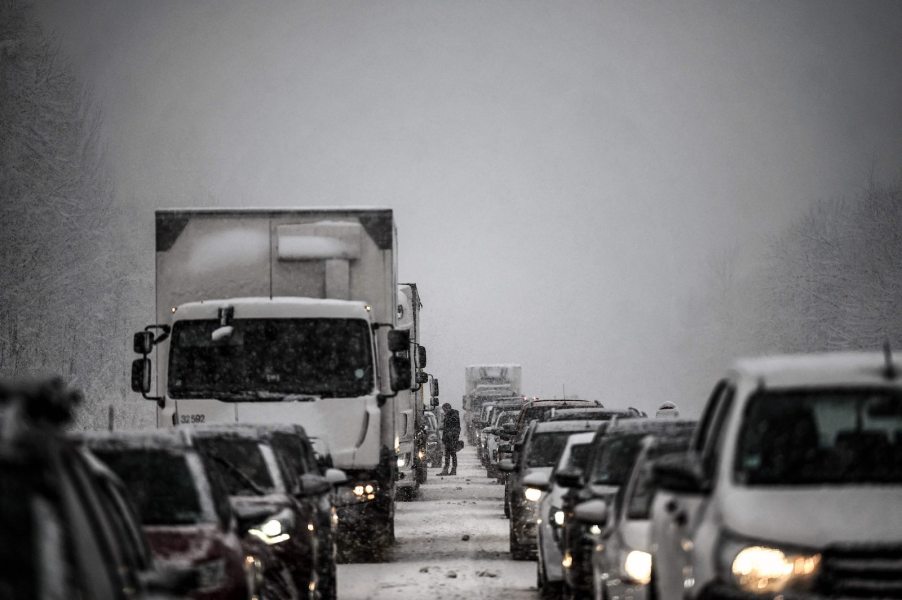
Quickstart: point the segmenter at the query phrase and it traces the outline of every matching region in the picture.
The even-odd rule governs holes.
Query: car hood
[[[716,508],[721,513],[724,526],[735,533],[766,542],[782,543],[820,548],[833,544],[847,544],[902,543],[902,486],[819,486],[815,487],[759,488],[733,488],[720,495]]]

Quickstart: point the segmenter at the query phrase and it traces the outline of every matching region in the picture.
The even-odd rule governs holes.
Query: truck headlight
[[[524,495],[527,500],[533,502],[537,502],[541,499],[542,495],[542,490],[535,488],[527,487],[524,492]]]
[[[639,584],[644,585],[648,584],[651,578],[652,556],[647,552],[636,550],[629,551],[624,560],[624,573],[633,581]]]
[[[399,455],[397,459],[397,466],[398,468],[402,468],[405,466],[406,462],[406,455]]]
[[[346,506],[374,500],[379,492],[379,485],[375,482],[368,481],[364,482],[358,482],[348,486],[342,486],[337,489],[337,504],[340,506]]]
[[[565,514],[563,510],[552,508],[553,523],[559,527],[564,525],[565,519]]]
[[[766,546],[754,545],[744,547],[735,554],[730,562],[730,572],[736,584],[744,590],[755,593],[778,593],[784,591],[787,587],[804,588],[813,578],[820,566],[821,554],[787,553],[780,549]]]

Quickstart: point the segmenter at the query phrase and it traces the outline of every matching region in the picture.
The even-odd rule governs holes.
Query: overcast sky
[[[902,2],[670,2],[384,2],[43,0],[47,23],[63,35],[78,67],[102,103],[111,165],[119,196],[146,225],[147,269],[152,269],[152,210],[159,207],[376,205],[395,208],[400,244],[400,279],[420,284],[431,370],[441,379],[444,399],[459,402],[466,363],[520,362],[527,394],[573,394],[652,409],[666,399],[697,412],[713,380],[685,386],[676,338],[689,296],[700,294],[713,257],[738,250],[741,264],[753,261],[763,244],[814,199],[850,195],[865,185],[872,173],[884,181],[902,176]]]

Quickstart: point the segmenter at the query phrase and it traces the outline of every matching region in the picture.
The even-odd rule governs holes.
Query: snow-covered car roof
[[[594,432],[607,421],[599,420],[567,420],[563,421],[548,421],[535,423],[535,433],[560,432],[582,432],[589,431]]]
[[[628,409],[606,409],[599,406],[588,405],[581,407],[555,408],[551,416],[547,421],[558,421],[579,419],[579,415],[590,415],[583,420],[609,420],[618,417],[632,417],[637,415]]]
[[[148,430],[130,430],[75,432],[68,434],[73,440],[80,442],[93,449],[160,449],[181,450],[191,447],[190,440],[180,431],[176,429],[150,429]]]
[[[845,352],[843,353],[830,353],[787,355],[742,359],[735,363],[731,371],[737,375],[758,380],[760,384],[766,387],[792,387],[844,385],[902,385],[899,379],[892,380],[886,377],[886,360],[884,354],[877,352]],[[902,360],[894,357],[892,361],[896,372],[902,373]]]
[[[683,430],[693,430],[697,424],[696,420],[674,418],[672,419],[660,419],[633,418],[611,421],[606,431],[605,435],[642,433],[655,434],[673,432]]]

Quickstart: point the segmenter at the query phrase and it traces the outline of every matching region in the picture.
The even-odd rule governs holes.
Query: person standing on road
[[[457,463],[457,454],[460,432],[460,421],[459,412],[451,407],[450,403],[444,403],[443,406],[444,417],[443,421],[442,440],[445,454],[444,461],[444,467],[439,475],[456,475]],[[449,461],[451,465],[451,469],[449,473]]]

